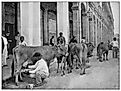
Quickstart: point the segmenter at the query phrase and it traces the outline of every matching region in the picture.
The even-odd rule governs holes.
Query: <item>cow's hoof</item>
[[[19,83],[15,83],[16,86],[19,86]]]
[[[68,74],[73,72],[71,71],[71,69],[69,72],[68,70]]]
[[[64,75],[65,75],[64,71],[63,74]]]
[[[84,73],[80,73],[80,75],[82,75],[86,74],[85,71]]]
[[[77,66],[76,69],[79,69]]]
[[[70,70],[70,73],[72,73],[72,70]]]
[[[21,82],[24,82],[24,80],[22,79],[18,80]]]
[[[104,58],[103,61],[106,61]]]
[[[66,74],[61,74],[61,76],[64,76]]]
[[[104,62],[101,60],[99,60],[99,62]]]

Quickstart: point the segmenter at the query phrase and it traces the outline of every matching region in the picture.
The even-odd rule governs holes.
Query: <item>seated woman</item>
[[[28,70],[30,74],[31,79],[32,78],[35,78],[36,80],[34,86],[38,86],[42,85],[43,82],[45,78],[47,78],[49,75],[49,70],[46,62],[42,57],[42,55],[38,52],[37,52],[33,55],[32,60],[33,61],[38,61],[34,64],[36,65],[29,65],[28,68],[32,70]]]

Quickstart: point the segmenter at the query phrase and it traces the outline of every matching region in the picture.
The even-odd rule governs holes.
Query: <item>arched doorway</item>
[[[42,2],[41,5],[41,9],[43,13],[42,14],[42,19],[43,17],[42,22],[43,24],[42,25],[43,29],[42,27],[43,32],[42,36],[43,38],[42,42],[43,40],[43,45],[49,44],[49,41],[52,36],[54,36],[56,40],[57,36],[57,3],[55,2]]]

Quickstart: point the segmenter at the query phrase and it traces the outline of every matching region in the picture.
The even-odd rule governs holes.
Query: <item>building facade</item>
[[[59,35],[59,32],[63,32],[63,34],[66,39],[66,43],[67,45],[73,35],[77,37],[78,42],[81,42],[81,40],[84,36],[85,37],[87,42],[91,42],[96,46],[102,41],[112,40],[112,38],[114,34],[114,23],[113,16],[110,4],[110,2],[70,2],[63,1],[59,2],[20,2],[8,3],[9,5],[13,5],[12,8],[8,8],[10,7],[5,5],[8,2],[2,2],[2,31],[8,31],[5,26],[8,21],[11,21],[8,23],[13,24],[14,28],[9,31],[11,31],[15,32],[11,35],[14,36],[18,32],[25,37],[25,41],[26,41],[28,45],[34,46],[38,46],[44,45],[49,43],[49,40],[53,34],[55,36],[55,40]],[[12,16],[10,12],[13,12],[13,16]],[[8,16],[7,14],[7,10],[9,11]],[[9,17],[9,18],[6,17],[10,16]]]

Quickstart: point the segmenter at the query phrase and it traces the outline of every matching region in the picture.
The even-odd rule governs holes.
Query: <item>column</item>
[[[86,25],[87,23],[86,27],[87,25],[86,29],[87,33],[86,31],[87,34],[86,36],[87,38],[87,42],[89,42],[89,34],[90,36],[89,31],[89,26],[90,28],[89,23],[89,15],[90,14],[86,13],[87,14],[86,18],[87,16],[86,21]],[[87,1],[86,4],[86,11],[89,11],[89,5]]]
[[[102,40],[102,26],[103,26],[101,21],[101,42]]]
[[[97,46],[100,42],[100,38],[99,33],[100,35],[99,31],[100,33],[99,26],[99,21],[97,17]]]
[[[5,31],[5,9],[4,2],[1,3],[2,7],[2,32]]]
[[[20,34],[21,34],[21,25],[20,27],[21,23],[21,21],[20,17],[21,19],[20,14],[20,2],[18,2],[17,5],[17,29]]]
[[[74,36],[78,37],[77,38],[78,43],[80,40],[80,33],[79,28],[80,24],[79,23],[80,20],[79,16],[80,18],[79,13],[79,3],[75,2],[73,2],[72,11],[73,9],[73,32]]]
[[[82,30],[81,21],[82,23],[81,16],[82,18],[81,13],[81,2],[79,2],[79,19],[80,17],[79,22],[79,37],[80,37],[79,42],[80,44],[82,37]]]
[[[99,37],[101,43],[101,21],[99,21]]]
[[[64,1],[60,2],[57,2],[57,26],[58,36],[60,32],[63,32],[63,36],[64,36],[66,40],[66,44],[68,44],[69,40],[69,13],[68,6],[68,2],[64,2],[66,1],[62,2]]]
[[[95,42],[96,45],[95,46],[99,45],[97,43],[97,18],[95,16],[95,40],[96,44]]]
[[[90,15],[89,18],[89,42],[93,41],[92,40],[91,36],[92,36],[91,30],[93,30],[91,28],[92,24],[91,26],[92,17]]]
[[[41,39],[40,41],[41,36],[40,23],[40,2],[21,2],[20,4],[21,10],[20,15],[21,13],[21,36],[22,34],[25,38],[25,42],[26,41],[28,45],[33,46],[37,46],[41,45]]]
[[[49,23],[48,18],[48,10],[46,8],[44,11],[44,44],[48,44],[49,40],[49,30],[48,27],[49,29],[48,25],[48,21]]]
[[[87,15],[86,17],[85,21],[86,19],[86,25],[87,23],[86,28],[86,41],[89,42],[89,17]]]
[[[90,42],[94,44],[94,20],[93,15],[91,15],[90,26],[90,33],[91,37],[90,35],[91,41]]]

